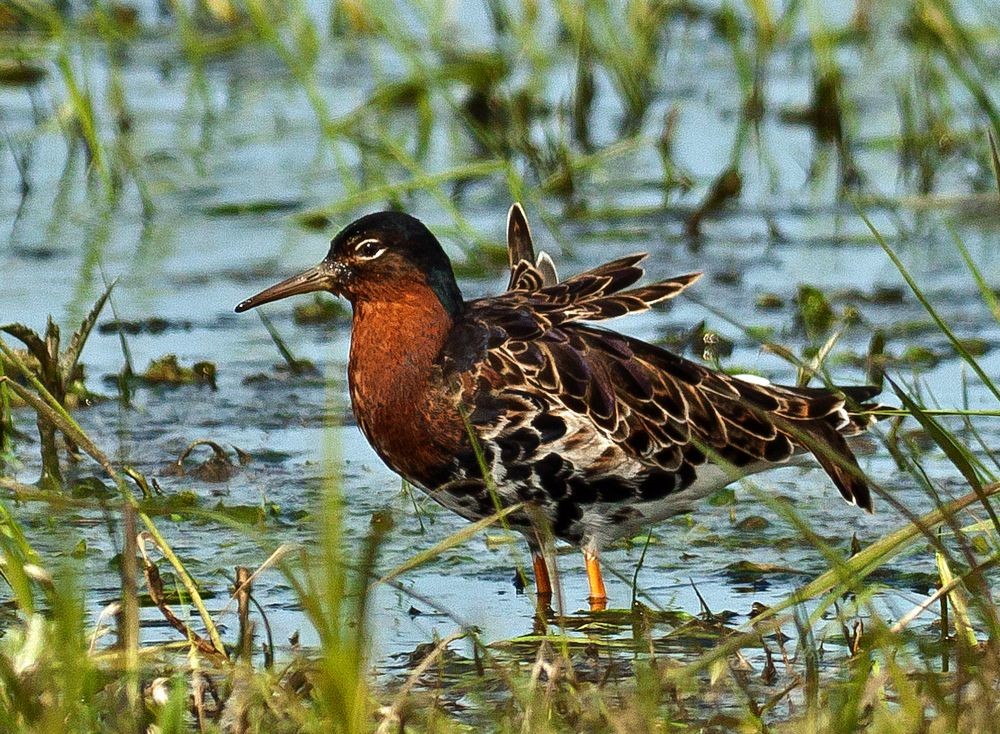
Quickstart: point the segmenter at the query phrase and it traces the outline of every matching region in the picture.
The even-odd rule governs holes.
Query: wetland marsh
[[[63,346],[111,282],[115,285],[82,351],[69,414],[114,466],[145,477],[149,489],[64,450],[58,487],[34,487],[43,468],[35,412],[7,388],[0,404],[0,724],[12,731],[140,731],[154,721],[161,731],[463,731],[481,726],[502,731],[889,731],[993,729],[1000,615],[990,594],[1000,539],[987,499],[1000,473],[999,173],[988,133],[1000,134],[1000,9],[987,2],[713,3],[374,2],[14,3],[0,7],[0,324],[61,325]],[[707,363],[793,385],[812,359],[817,382],[857,385],[889,375],[881,399],[911,416],[886,416],[859,446],[859,463],[877,487],[874,516],[847,506],[819,467],[788,467],[755,476],[604,554],[611,610],[586,613],[586,575],[576,550],[559,554],[562,612],[542,624],[516,570],[531,566],[523,541],[496,524],[476,532],[386,469],[353,424],[346,385],[349,308],[309,296],[263,307],[266,320],[231,312],[238,301],[320,259],[338,228],[365,212],[398,207],[422,219],[445,245],[466,298],[498,292],[507,284],[504,225],[509,204],[522,201],[538,247],[553,255],[562,276],[641,250],[648,280],[699,270],[706,276],[671,305],[609,325]],[[144,549],[162,571],[167,602],[189,627],[212,640],[181,576],[188,573],[233,660],[197,650],[153,602],[132,542],[136,511],[172,550],[174,571],[147,526]],[[236,566],[254,569],[251,652],[238,659],[239,604],[231,597]],[[905,553],[887,540],[914,520],[976,490],[981,495],[921,534]],[[761,610],[793,601],[774,628],[743,636]],[[899,631],[892,627],[943,585],[948,593]]]

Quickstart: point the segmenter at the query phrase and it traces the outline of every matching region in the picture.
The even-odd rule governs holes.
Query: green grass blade
[[[948,228],[956,247],[960,253],[979,289],[983,300],[997,321],[1000,322],[1000,301],[976,264],[972,259],[971,255],[959,237],[953,226],[949,223]]]
[[[881,235],[867,216],[859,208],[859,215],[862,219],[877,242],[893,263],[915,296],[950,342],[957,353],[972,369],[996,398],[1000,402],[1000,389],[989,377],[977,361],[967,350],[948,325],[937,312],[898,256]]]
[[[990,130],[988,134],[991,152],[991,158],[998,190],[998,196],[1000,196],[1000,156],[994,131]]]
[[[977,641],[962,587],[961,581],[956,579],[945,556],[938,551],[935,556],[942,588],[947,587],[953,587],[947,594],[949,600],[955,613],[955,629],[957,637],[963,641],[971,650],[977,646]]]
[[[978,490],[982,489],[982,481],[972,464],[974,460],[937,421],[925,413],[918,403],[905,392],[898,383],[887,376],[887,380],[906,409],[920,424],[937,445],[943,450],[946,455],[974,489]]]
[[[792,595],[767,609],[753,619],[754,630],[734,636],[688,665],[669,671],[664,678],[668,680],[685,680],[701,671],[708,670],[717,660],[722,660],[744,646],[759,644],[762,625],[767,622],[777,625],[780,621],[779,616],[805,601],[822,597],[812,616],[822,613],[846,593],[855,588],[874,572],[905,551],[934,528],[981,499],[979,494],[972,492],[939,507],[866,547],[837,567],[829,570],[795,591]],[[1000,492],[1000,482],[983,487],[983,495],[988,497]]]
[[[89,336],[101,313],[117,281],[107,284],[104,291],[94,304],[76,332],[72,336],[68,347],[59,358],[63,378],[67,383],[71,380]],[[68,387],[68,383],[64,388]]]
[[[433,546],[411,557],[387,573],[374,583],[381,584],[388,582],[438,556],[444,552],[467,541],[483,529],[497,522],[501,521],[512,513],[523,509],[523,503],[518,503],[507,507],[496,513],[464,527]]]
[[[983,505],[994,524],[996,530],[1000,535],[1000,521],[984,493],[982,481],[974,465],[977,461],[970,451],[961,446],[934,418],[925,414],[917,403],[901,389],[897,383],[887,376],[887,380],[900,400],[959,471],[980,498]]]
[[[256,311],[260,320],[265,327],[282,358],[286,363],[293,375],[300,369],[301,364],[288,347],[284,340],[262,308]]]

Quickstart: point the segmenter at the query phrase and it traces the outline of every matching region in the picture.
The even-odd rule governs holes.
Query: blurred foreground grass
[[[996,171],[982,129],[998,129],[995,68],[1000,42],[998,11],[989,4],[904,0],[882,4],[860,0],[832,18],[817,2],[718,4],[684,2],[506,3],[496,0],[465,5],[477,27],[444,2],[230,3],[46,3],[16,0],[0,7],[0,83],[32,100],[29,124],[0,119],[21,202],[30,196],[54,138],[65,145],[59,187],[82,194],[94,209],[136,208],[148,221],[174,173],[130,87],[137,58],[150,57],[186,75],[185,117],[168,149],[197,180],[227,110],[214,99],[212,78],[220,68],[272,77],[308,108],[321,166],[336,172],[326,201],[253,197],[214,204],[210,217],[285,214],[305,229],[327,229],[361,209],[426,202],[450,221],[452,234],[474,247],[489,239],[463,216],[462,202],[484,186],[496,200],[526,199],[558,236],[557,221],[587,216],[611,223],[672,208],[685,220],[685,237],[696,238],[706,221],[745,195],[748,168],[781,178],[760,130],[775,119],[812,129],[818,150],[807,180],[833,179],[831,202],[862,206],[947,207],[959,217],[998,210]],[[922,466],[927,452],[897,416],[884,422],[883,446],[934,511],[918,517],[888,491],[880,499],[903,519],[898,530],[861,549],[833,547],[794,508],[756,493],[828,560],[830,570],[737,629],[707,609],[698,618],[635,604],[630,609],[541,620],[536,635],[487,645],[458,618],[454,634],[415,650],[402,677],[372,677],[368,655],[371,583],[396,576],[471,538],[473,526],[389,573],[378,565],[379,548],[392,527],[376,518],[361,547],[345,540],[341,483],[331,478],[315,513],[315,545],[260,545],[265,567],[280,570],[320,645],[277,657],[261,616],[252,637],[253,575],[224,607],[240,607],[243,630],[224,629],[202,599],[201,585],[157,528],[182,499],[158,496],[145,477],[102,450],[109,437],[87,435],[35,371],[4,342],[0,396],[0,461],[9,462],[17,435],[9,419],[15,399],[99,465],[113,488],[105,497],[83,496],[0,477],[0,530],[0,731],[20,732],[161,731],[588,731],[991,732],[996,730],[999,610],[991,592],[1000,539],[991,496],[998,491],[996,449],[979,438],[977,420],[996,420],[996,405],[942,412],[925,400],[923,386],[873,348],[868,362],[891,371],[901,410],[948,460],[960,499],[948,501]],[[670,53],[698,54],[690,36],[715,38],[731,60],[730,86],[720,90],[737,121],[724,166],[710,175],[695,176],[679,163],[675,134],[683,106],[671,99]],[[121,582],[115,598],[92,624],[85,586],[67,555],[42,554],[17,513],[26,502],[48,505],[56,521],[62,507],[85,506],[106,516]],[[903,554],[935,558],[938,590],[889,623],[874,599],[886,581],[879,571]],[[996,396],[997,384],[873,227],[871,245],[883,247],[974,384]],[[827,342],[796,363],[804,380],[820,374],[839,332],[825,296],[802,291],[800,309],[806,331]],[[885,47],[902,50],[898,84],[872,92],[856,61]],[[811,69],[807,102],[797,107],[770,97],[787,64]],[[153,603],[176,632],[176,644],[140,643],[138,605]],[[958,241],[985,310],[997,317],[995,288]],[[877,135],[861,123],[864,106],[891,110],[891,130]],[[895,187],[888,191],[871,156],[889,150],[897,162]],[[330,79],[351,64],[358,83],[344,98],[331,94]],[[622,183],[652,192],[644,205],[617,203]],[[910,629],[918,613],[937,614],[936,637]],[[763,651],[765,666],[751,668],[744,650]],[[607,629],[629,631],[630,642],[601,635]],[[670,625],[670,634],[654,637],[652,623]],[[336,477],[337,451],[331,447],[329,475]],[[247,532],[220,512],[217,522]]]

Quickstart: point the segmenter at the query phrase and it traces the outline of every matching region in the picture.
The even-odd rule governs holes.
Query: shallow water
[[[289,379],[246,385],[245,378],[272,370],[280,358],[257,316],[231,312],[237,301],[321,258],[334,231],[354,216],[385,205],[383,198],[351,208],[321,232],[302,228],[290,213],[338,201],[348,194],[304,94],[270,51],[249,48],[205,65],[205,97],[195,94],[193,72],[172,38],[156,25],[124,61],[123,80],[134,121],[133,145],[143,164],[156,211],[146,218],[132,188],[114,209],[86,190],[82,155],[70,155],[59,131],[33,125],[32,101],[50,113],[62,97],[51,79],[33,91],[0,87],[5,128],[30,154],[30,192],[22,198],[12,158],[0,157],[0,273],[0,322],[18,321],[40,330],[51,313],[68,335],[109,279],[118,279],[113,301],[121,319],[162,318],[177,328],[127,337],[133,363],[141,372],[152,359],[174,352],[185,366],[205,359],[218,365],[218,387],[137,388],[129,408],[112,399],[75,415],[108,454],[157,479],[166,494],[194,491],[202,508],[274,505],[263,524],[235,528],[212,518],[159,518],[159,527],[221,609],[234,565],[258,566],[277,543],[315,543],[308,514],[318,511],[325,482],[340,481],[346,502],[347,544],[361,543],[374,512],[389,510],[396,522],[383,547],[378,568],[388,570],[465,526],[417,493],[423,531],[399,482],[363,440],[350,418],[345,376],[349,328],[293,325],[291,300],[265,308],[295,355],[322,366],[322,380]],[[664,202],[659,159],[650,144],[617,159],[579,183],[577,193],[593,214],[567,217],[562,199],[530,192],[525,203],[539,246],[553,253],[564,275],[637,250],[650,251],[647,272],[657,277],[698,269],[707,276],[673,305],[614,325],[647,339],[665,339],[701,321],[735,342],[723,364],[792,382],[795,370],[705,306],[748,326],[773,328],[773,339],[799,352],[808,341],[795,324],[795,296],[800,283],[815,286],[863,315],[835,346],[830,372],[841,384],[862,384],[865,373],[844,357],[865,354],[873,327],[887,330],[892,354],[916,343],[947,352],[942,333],[909,328],[929,319],[864,226],[851,201],[836,199],[834,155],[805,127],[784,123],[775,109],[808,102],[811,69],[805,53],[776,53],[759,141],[743,155],[744,190],[739,203],[708,219],[697,241],[684,235],[684,221],[729,159],[739,106],[729,49],[705,24],[673,22],[660,93],[647,116],[646,134],[655,139],[665,109],[678,106],[674,162],[693,176],[695,187]],[[985,340],[982,368],[1000,377],[1000,329],[985,307],[947,229],[952,226],[991,284],[1000,283],[995,202],[977,217],[961,206],[979,172],[967,161],[940,172],[938,193],[957,201],[929,208],[907,194],[895,149],[863,142],[894,133],[895,114],[878,93],[899,71],[880,46],[845,56],[856,98],[856,157],[866,179],[860,203],[959,336]],[[699,613],[698,590],[713,611],[732,610],[743,623],[754,601],[771,604],[828,567],[822,555],[744,486],[734,504],[706,505],[694,516],[673,519],[656,527],[637,581],[640,599],[653,607]],[[373,605],[377,667],[401,666],[399,656],[465,623],[477,626],[486,642],[515,638],[533,630],[533,598],[514,589],[514,566],[527,563],[525,547],[494,530],[401,577],[403,590],[379,587]],[[462,230],[500,245],[510,194],[502,174],[477,182],[457,197],[458,227],[432,191],[418,190],[403,201],[437,233],[464,273],[460,283],[469,297],[496,292],[507,282],[501,268],[472,248]],[[903,522],[884,502],[873,517],[846,506],[820,469],[785,468],[753,478],[761,491],[788,498],[825,540],[846,553],[853,534],[865,545]],[[47,505],[28,503],[16,510],[40,550],[67,555],[84,538],[88,550],[74,562],[83,573],[92,615],[117,596],[114,548],[101,513],[71,510],[54,519]],[[345,113],[365,100],[381,78],[399,76],[406,64],[387,50],[373,73],[370,49],[348,44],[324,50],[320,89],[334,113]],[[943,357],[934,368],[894,367],[893,376],[919,384],[928,404],[988,408],[996,403],[956,357]],[[164,467],[199,437],[237,446],[255,458],[229,481],[218,485],[165,475]],[[280,646],[298,629],[306,646],[315,641],[281,575],[269,570],[254,587]],[[905,612],[926,592],[933,569],[932,556],[898,560],[880,603],[889,618]],[[437,99],[426,171],[441,171],[468,161],[471,147],[447,105]],[[931,506],[875,438],[863,450],[862,467],[912,511]],[[123,356],[116,333],[94,333],[84,354],[90,389],[114,396],[115,385],[101,380],[122,370]],[[612,607],[627,607],[641,545],[605,554]],[[567,613],[585,607],[586,580],[579,557],[571,552],[559,558]],[[600,77],[592,133],[595,143],[614,141],[618,106]],[[924,465],[945,493],[964,491],[955,471],[939,452],[930,451]],[[76,58],[98,90],[107,80],[106,60],[90,46]],[[31,482],[37,474],[37,447],[23,439],[17,443],[18,479]],[[557,54],[549,95],[563,99],[573,56]],[[464,4],[453,12],[469,45],[488,38]],[[176,640],[154,609],[143,610],[147,640]],[[795,570],[742,577],[726,568],[744,560]],[[413,114],[404,109],[387,115],[385,127],[404,138]],[[1000,442],[998,420],[976,422],[988,446]],[[904,286],[900,302],[868,302],[879,290]],[[769,311],[754,306],[761,292],[776,294],[786,305]],[[267,204],[268,212],[227,215],[226,206]],[[352,171],[361,158],[355,145],[337,144]],[[33,418],[23,411],[16,414],[17,428],[33,434]],[[826,172],[811,180],[805,173],[825,156]],[[752,515],[766,519],[755,531],[738,529]],[[83,476],[100,473],[86,461],[76,469]]]

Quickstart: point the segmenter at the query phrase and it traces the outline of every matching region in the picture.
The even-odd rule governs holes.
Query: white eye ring
[[[378,249],[372,254],[366,254],[362,251],[369,245],[379,245],[381,244],[379,240],[374,238],[370,238],[361,241],[355,245],[354,250],[356,256],[365,260],[372,260],[380,256],[385,252],[387,248],[383,246]]]

